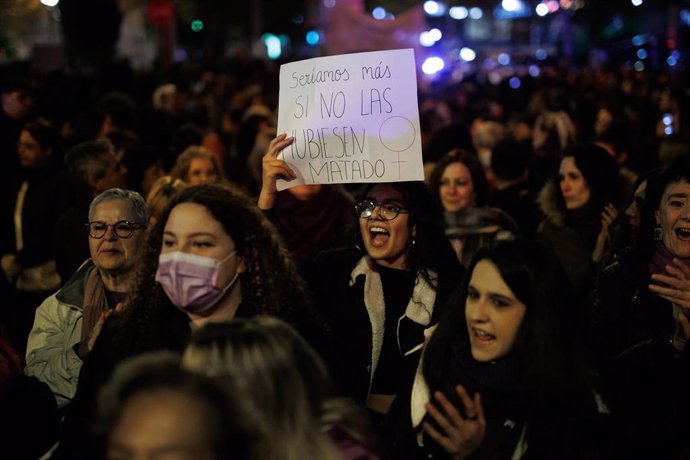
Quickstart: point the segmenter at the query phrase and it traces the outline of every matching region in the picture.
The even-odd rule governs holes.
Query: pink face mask
[[[159,255],[159,265],[154,279],[159,283],[172,303],[183,311],[196,314],[202,314],[211,310],[234,284],[238,276],[239,272],[222,288],[217,286],[220,265],[236,254],[236,250],[220,261],[209,257],[199,256],[181,252],[172,252]]]

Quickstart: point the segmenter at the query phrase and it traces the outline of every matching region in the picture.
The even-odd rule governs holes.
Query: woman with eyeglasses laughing
[[[324,252],[318,256],[306,278],[316,294],[317,304],[328,320],[331,330],[329,347],[325,354],[336,382],[344,392],[354,397],[380,418],[387,413],[401,385],[406,365],[416,361],[423,342],[423,330],[435,322],[439,310],[461,277],[462,269],[443,232],[441,218],[423,182],[376,183],[368,187],[361,200],[354,205],[357,222],[354,247]],[[273,208],[278,177],[290,180],[296,176],[288,164],[277,158],[280,151],[292,143],[293,139],[281,134],[272,141],[263,162],[263,183],[258,206],[266,211]]]

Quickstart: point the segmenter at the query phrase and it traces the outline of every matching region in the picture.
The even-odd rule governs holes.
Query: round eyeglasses
[[[125,239],[130,238],[133,234],[135,230],[147,228],[143,225],[124,220],[123,221],[119,221],[113,224],[108,224],[101,221],[95,221],[84,224],[88,227],[89,236],[94,239],[100,239],[105,236],[109,227],[113,227],[113,232],[118,238]]]
[[[389,203],[383,204],[379,204],[372,200],[363,200],[355,204],[355,209],[356,213],[359,218],[370,218],[373,214],[376,208],[379,208],[379,215],[382,219],[387,221],[395,219],[400,214],[410,212],[406,209],[397,205]]]

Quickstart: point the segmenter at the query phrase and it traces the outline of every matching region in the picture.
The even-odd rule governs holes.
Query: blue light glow
[[[386,10],[382,7],[377,7],[373,9],[372,14],[373,18],[377,20],[382,20],[385,18],[386,14]]]
[[[282,47],[280,39],[276,36],[272,34],[265,34],[262,38],[267,50],[267,54],[268,58],[273,60],[277,59],[281,56],[282,52]]]
[[[320,41],[320,35],[318,31],[312,30],[306,33],[306,41],[309,45],[313,46],[317,45]]]

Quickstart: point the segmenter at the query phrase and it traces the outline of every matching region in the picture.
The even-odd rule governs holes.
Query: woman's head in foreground
[[[221,381],[231,381],[255,410],[271,442],[262,448],[267,457],[288,459],[313,458],[337,458],[334,445],[323,432],[327,402],[332,396],[332,385],[326,367],[317,354],[295,330],[283,321],[270,317],[257,317],[250,319],[238,319],[223,323],[209,323],[194,334],[183,356],[183,363],[186,368],[203,373]]]
[[[252,414],[246,410],[243,401],[229,384],[222,386],[207,377],[182,369],[176,356],[158,353],[140,356],[122,364],[117,368],[109,382],[101,391],[99,401],[101,427],[104,431],[106,446],[106,459],[113,460],[140,458],[173,458],[181,460],[196,460],[255,459],[254,451],[258,436],[258,427]]]

